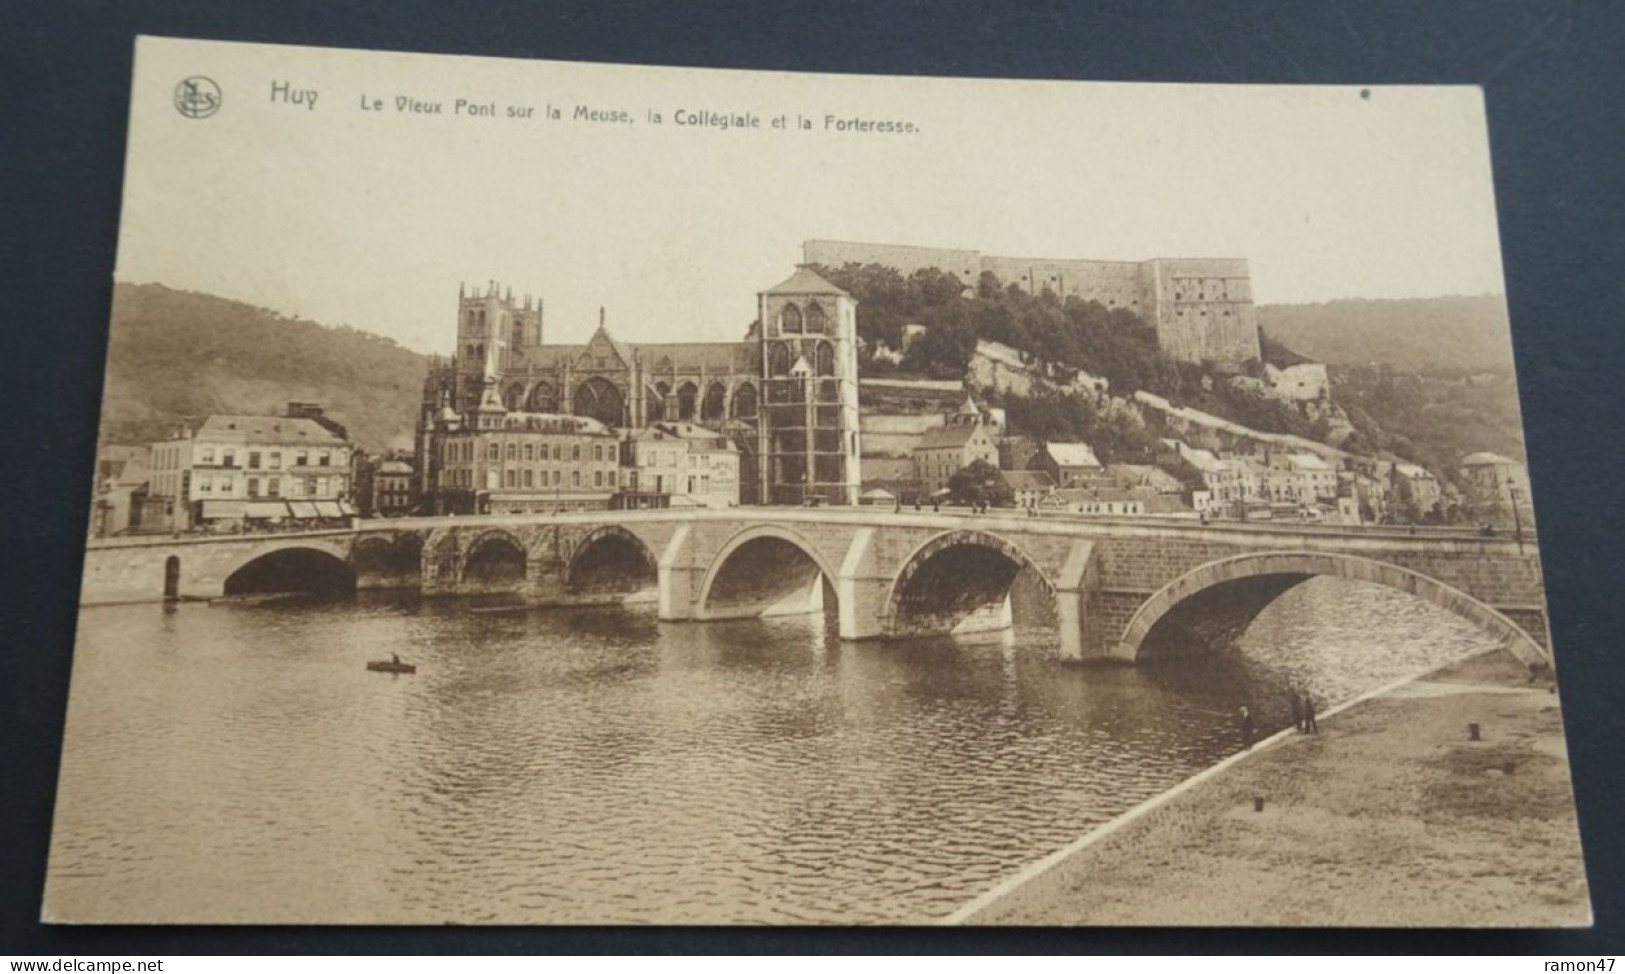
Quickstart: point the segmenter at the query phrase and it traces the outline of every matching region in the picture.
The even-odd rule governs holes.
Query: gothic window
[[[758,409],[758,397],[756,389],[752,384],[747,383],[740,386],[734,394],[733,401],[732,416],[737,419],[755,419]]]
[[[544,381],[536,384],[530,393],[528,403],[529,409],[534,412],[557,413],[559,406],[556,391],[550,383]]]
[[[616,426],[622,422],[623,398],[619,389],[610,381],[602,377],[593,377],[577,387],[572,406],[575,414],[596,419],[608,426]]]
[[[818,303],[814,302],[809,305],[805,320],[805,325],[807,333],[823,333],[826,328],[826,316],[822,307]]]
[[[788,333],[801,333],[803,329],[803,318],[800,310],[793,304],[787,304],[781,312],[781,331]]]
[[[816,363],[815,373],[820,376],[831,376],[835,374],[834,359],[834,350],[832,345],[826,342],[820,342],[815,353]]]
[[[774,343],[769,348],[768,363],[769,367],[768,372],[770,377],[778,377],[788,375],[791,365],[790,352],[788,346],[782,343]]]
[[[519,348],[523,343],[523,320],[517,319],[513,322],[512,333],[512,348]]]
[[[708,387],[701,407],[701,416],[704,421],[715,421],[723,419],[726,400],[726,390],[721,382],[712,382]]]
[[[695,411],[699,394],[697,386],[691,382],[685,382],[678,388],[677,396],[678,420],[689,421],[695,418]]]
[[[520,383],[513,383],[508,389],[504,398],[506,407],[512,411],[521,411],[524,407],[525,393],[524,386]]]

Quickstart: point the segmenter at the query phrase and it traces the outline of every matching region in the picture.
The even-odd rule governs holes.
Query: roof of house
[[[1046,444],[1045,449],[1059,467],[1101,467],[1100,463],[1091,447],[1084,443],[1064,443],[1053,442]]]
[[[1148,486],[1167,492],[1177,492],[1183,488],[1181,480],[1156,466],[1145,464],[1108,464],[1104,470],[1119,481],[1132,486]]]
[[[1051,492],[1050,497],[1060,502],[1068,504],[1093,502],[1099,499],[1094,492],[1085,488],[1062,488]]]
[[[1424,468],[1415,464],[1400,462],[1393,465],[1394,471],[1409,479],[1434,479],[1432,474]]]
[[[1038,470],[1006,470],[1000,472],[1006,484],[1014,491],[1030,491],[1034,490],[1045,491],[1055,488],[1054,482],[1046,471]]]
[[[916,451],[921,450],[960,447],[970,441],[980,431],[984,431],[984,427],[974,424],[958,424],[954,425],[930,428],[925,431],[915,448]]]
[[[198,430],[197,437],[238,442],[286,445],[347,446],[347,442],[313,419],[223,414],[209,416]]]

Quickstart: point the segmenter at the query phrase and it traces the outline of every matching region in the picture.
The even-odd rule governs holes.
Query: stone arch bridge
[[[636,593],[657,600],[662,621],[712,620],[820,610],[833,601],[843,639],[899,638],[1007,627],[1017,584],[1054,614],[1066,659],[1113,658],[1132,661],[1148,653],[1234,638],[1273,599],[1308,578],[1325,575],[1386,585],[1432,602],[1476,623],[1531,666],[1547,661],[1549,639],[1538,551],[1506,538],[1317,526],[1217,525],[1138,519],[1071,520],[837,509],[739,508],[709,511],[664,511],[359,521],[353,529],[282,535],[107,540],[89,544],[82,604],[227,596],[316,579],[323,585],[417,588],[427,595],[508,594],[537,604],[611,601]]]

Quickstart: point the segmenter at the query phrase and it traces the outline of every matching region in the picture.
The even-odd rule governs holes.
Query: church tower
[[[856,303],[851,296],[803,265],[788,279],[758,295],[760,329],[758,335],[763,392],[757,456],[764,503],[798,505],[805,503],[857,504],[860,483]]]

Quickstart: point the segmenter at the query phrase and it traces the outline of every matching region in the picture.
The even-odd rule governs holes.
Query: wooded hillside
[[[117,284],[115,289],[100,437],[104,443],[143,443],[163,438],[179,423],[197,424],[211,413],[280,414],[290,400],[322,403],[328,415],[347,426],[353,442],[370,451],[409,446],[427,366],[426,358],[385,338],[348,327],[327,326],[223,298],[150,284]]]

